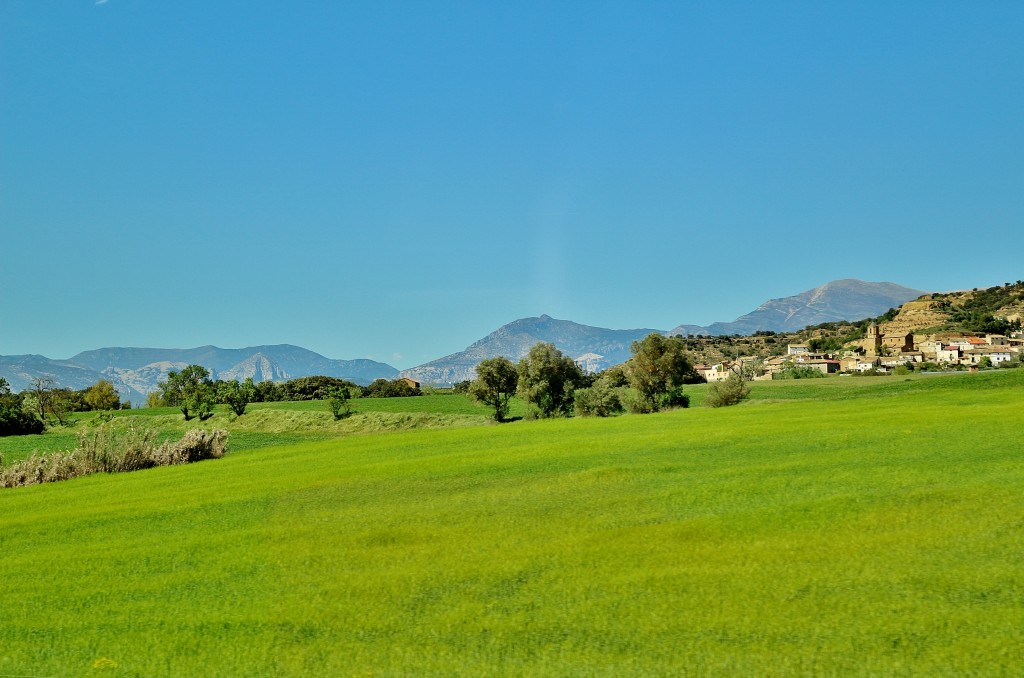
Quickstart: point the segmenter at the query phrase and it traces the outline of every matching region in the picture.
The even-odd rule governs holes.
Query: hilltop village
[[[1012,365],[1024,361],[1024,334],[1021,330],[1021,312],[1024,305],[1024,285],[1018,284],[960,293],[926,295],[878,318],[855,323],[832,323],[814,327],[793,335],[777,335],[771,332],[757,333],[752,338],[692,337],[687,339],[693,351],[704,361],[696,366],[698,373],[710,382],[724,380],[732,372],[740,372],[755,380],[767,380],[796,373],[806,376],[840,374],[886,374],[898,370],[946,369],[969,370]]]

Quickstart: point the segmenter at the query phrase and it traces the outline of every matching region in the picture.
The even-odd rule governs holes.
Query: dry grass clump
[[[47,454],[34,453],[27,458],[0,469],[0,486],[8,488],[66,480],[76,477],[96,473],[121,473],[155,467],[190,463],[202,460],[222,457],[227,449],[227,432],[223,430],[206,431],[198,429],[188,430],[181,440],[156,445],[154,431],[134,429],[119,434],[104,425],[91,436],[80,434],[78,447],[72,451]]]

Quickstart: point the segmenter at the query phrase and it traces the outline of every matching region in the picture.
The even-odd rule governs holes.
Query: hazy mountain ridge
[[[280,381],[303,376],[321,375],[343,378],[362,384],[368,384],[378,378],[393,378],[399,371],[390,365],[366,359],[344,360],[330,359],[312,351],[296,346],[284,344],[233,349],[205,346],[189,349],[110,347],[82,352],[67,360],[54,360],[41,356],[0,356],[0,375],[8,380],[13,391],[19,391],[29,387],[35,377],[50,377],[59,386],[81,390],[103,379],[110,380],[122,395],[136,404],[145,401],[145,394],[154,391],[170,370],[178,370],[190,364],[202,365],[210,370],[213,378],[226,380],[252,378],[257,382],[267,380]]]
[[[663,333],[663,330],[649,329],[615,330],[584,325],[566,320],[561,320],[543,316],[519,319],[503,326],[459,352],[401,372],[401,376],[407,376],[423,383],[448,384],[474,378],[477,364],[484,359],[503,356],[515,362],[525,356],[537,342],[551,342],[564,353],[574,359],[590,354],[600,358],[588,356],[587,361],[591,368],[605,368],[628,359],[632,342],[652,333]]]
[[[886,282],[868,282],[855,279],[844,279],[831,282],[793,296],[770,300],[760,305],[757,309],[730,322],[717,322],[705,327],[701,326],[682,324],[671,330],[669,334],[696,335],[748,335],[758,331],[795,332],[808,326],[844,320],[857,320],[877,316],[925,294],[925,292]]]
[[[751,312],[730,323],[715,323],[710,326],[680,325],[668,332],[653,329],[615,330],[581,325],[570,321],[553,319],[545,315],[517,320],[505,325],[461,351],[407,370],[400,373],[423,383],[448,384],[474,378],[476,365],[482,360],[500,355],[517,362],[537,341],[549,342],[574,359],[582,359],[590,370],[603,369],[629,359],[631,342],[652,333],[694,335],[752,334],[757,331],[795,332],[819,323],[875,317],[925,293],[892,283],[877,283],[846,279],[831,282],[793,296],[767,301]]]
[[[544,315],[516,320],[501,327],[461,351],[400,372],[392,366],[367,359],[333,360],[304,348],[287,344],[224,349],[209,345],[188,349],[114,347],[85,351],[67,360],[51,360],[42,356],[0,356],[0,376],[6,377],[15,391],[27,388],[35,376],[50,376],[59,385],[81,390],[102,378],[108,379],[134,402],[142,401],[171,370],[198,363],[211,370],[214,378],[230,379],[281,380],[312,375],[337,376],[365,385],[378,378],[393,378],[401,374],[426,384],[449,384],[474,377],[476,365],[482,360],[500,355],[517,362],[537,342],[551,342],[572,359],[582,359],[590,370],[603,369],[629,359],[631,343],[651,333],[674,334],[751,334],[760,330],[791,332],[819,323],[875,317],[925,293],[891,283],[875,283],[848,279],[834,281],[790,297],[768,300],[753,311],[729,323],[715,323],[709,326],[680,325],[668,332],[655,329],[618,330],[589,326]]]

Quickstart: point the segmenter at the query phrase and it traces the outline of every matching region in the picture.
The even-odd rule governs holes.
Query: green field
[[[380,402],[380,434],[367,421],[351,432],[329,418],[316,429],[313,405],[261,405],[229,425],[234,449],[225,459],[0,492],[0,676],[247,676],[366,675],[1018,676],[1024,669],[1024,370],[925,378],[829,379],[756,384],[750,402],[731,408],[493,425],[467,401]],[[171,411],[149,413],[156,425],[169,432],[174,416]],[[704,388],[689,391],[698,405]]]

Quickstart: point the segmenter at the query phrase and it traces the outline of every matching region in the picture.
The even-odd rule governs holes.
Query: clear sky
[[[333,358],[371,357],[404,369],[456,351],[513,319],[544,314],[615,329],[729,321],[764,302],[847,276],[934,291],[992,285],[1024,278],[1024,2],[319,2],[92,0],[2,0],[0,21],[0,354],[38,353],[57,359],[102,346],[194,347],[295,343]]]

